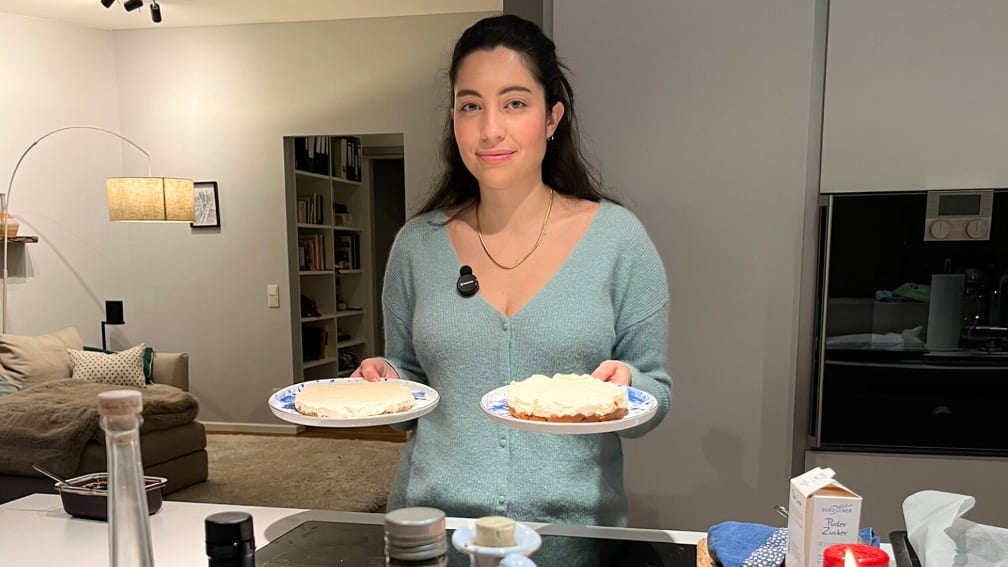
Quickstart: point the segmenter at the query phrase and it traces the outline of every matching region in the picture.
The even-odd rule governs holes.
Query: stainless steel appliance
[[[813,447],[828,450],[954,454],[1008,455],[1008,430],[1004,418],[1008,396],[1008,256],[1008,189],[1004,190],[837,194],[823,196],[820,209],[819,274],[817,294],[817,319],[809,434]]]

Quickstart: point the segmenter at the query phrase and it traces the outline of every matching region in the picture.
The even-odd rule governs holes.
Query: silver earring
[[[552,134],[548,139],[548,141],[554,141],[554,137]]]

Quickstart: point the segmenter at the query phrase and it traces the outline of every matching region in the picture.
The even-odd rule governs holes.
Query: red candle
[[[887,567],[889,563],[889,555],[881,549],[863,544],[837,544],[829,547],[824,550],[822,567]]]

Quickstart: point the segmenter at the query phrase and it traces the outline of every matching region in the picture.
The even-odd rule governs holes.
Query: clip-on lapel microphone
[[[479,288],[478,280],[475,275],[473,275],[471,267],[467,265],[463,265],[460,270],[460,275],[456,284],[457,291],[464,297],[469,297],[477,293]]]

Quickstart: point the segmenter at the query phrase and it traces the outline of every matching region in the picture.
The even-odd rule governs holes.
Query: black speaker
[[[110,325],[120,325],[125,323],[124,318],[123,301],[119,300],[107,300],[105,303],[106,321],[105,322]]]

